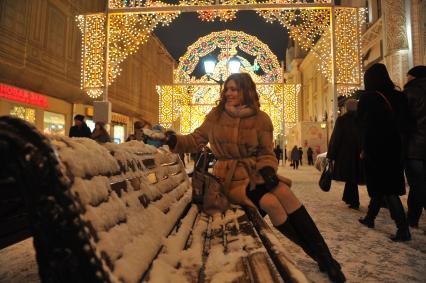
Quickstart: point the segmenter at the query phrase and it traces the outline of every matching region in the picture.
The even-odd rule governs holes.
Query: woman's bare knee
[[[282,183],[281,183],[271,192],[274,194],[286,211],[287,213],[291,213],[298,209],[301,205],[301,203],[295,195],[288,186]]]
[[[271,220],[274,225],[279,225],[283,223],[287,218],[287,216],[285,210],[282,206],[282,205],[275,195],[271,193],[267,193],[260,199],[259,204],[262,209],[270,216]]]

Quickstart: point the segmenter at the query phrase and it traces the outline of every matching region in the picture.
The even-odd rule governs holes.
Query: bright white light
[[[235,59],[231,59],[228,63],[229,72],[232,74],[235,73],[239,73],[240,71],[240,65],[241,65],[240,61]]]
[[[204,67],[206,74],[212,74],[214,70],[216,64],[215,61],[211,60],[205,60],[204,63]]]

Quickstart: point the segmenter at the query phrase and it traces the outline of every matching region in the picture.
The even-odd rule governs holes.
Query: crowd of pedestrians
[[[390,238],[394,241],[407,241],[411,239],[409,227],[417,227],[422,210],[426,207],[426,66],[418,66],[411,69],[407,75],[407,82],[402,93],[392,82],[385,65],[377,63],[372,66],[365,72],[364,81],[365,90],[358,92],[359,100],[349,99],[345,103],[346,113],[337,119],[330,141],[327,156],[332,167],[333,179],[346,182],[342,199],[353,209],[359,209],[358,185],[365,183],[370,199],[366,216],[358,221],[369,228],[375,228],[375,219],[382,207],[388,208],[397,228],[395,235]],[[399,196],[406,194],[404,172],[410,188],[407,205],[408,211],[407,216]]]

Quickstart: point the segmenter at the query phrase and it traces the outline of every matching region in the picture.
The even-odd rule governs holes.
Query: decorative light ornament
[[[282,70],[277,58],[270,50],[268,46],[255,37],[240,31],[235,31],[225,30],[223,31],[210,33],[209,35],[199,38],[195,43],[188,47],[187,51],[179,60],[179,65],[175,72],[175,82],[182,83],[189,83],[194,80],[191,78],[191,74],[199,62],[200,58],[204,57],[212,52],[217,48],[221,50],[218,60],[226,59],[227,60],[232,57],[237,53],[237,48],[241,51],[251,56],[255,57],[257,63],[264,72],[261,81],[267,83],[282,82]],[[220,80],[217,76],[215,79]],[[222,75],[229,71],[227,70]]]

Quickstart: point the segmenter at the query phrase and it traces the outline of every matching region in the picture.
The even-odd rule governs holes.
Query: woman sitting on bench
[[[273,150],[273,127],[270,117],[264,112],[260,110],[259,98],[255,84],[250,76],[244,73],[237,73],[229,76],[225,82],[218,105],[207,115],[202,125],[189,135],[169,135],[166,142],[174,152],[195,152],[203,145],[210,144],[211,149],[217,160],[212,173],[225,181],[228,174],[232,174],[232,180],[230,186],[225,189],[231,203],[256,207],[263,216],[268,214],[275,228],[295,243],[302,247],[304,251],[318,263],[320,270],[326,272],[333,282],[345,282],[345,277],[338,262],[332,256],[328,247],[312,219],[305,208],[285,183],[280,181],[280,177],[276,174],[278,163]]]

